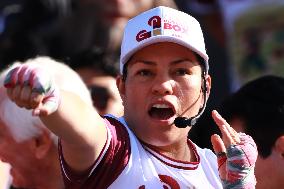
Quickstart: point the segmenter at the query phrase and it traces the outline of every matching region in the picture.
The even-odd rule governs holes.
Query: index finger
[[[220,114],[215,110],[212,111],[212,116],[215,122],[219,128],[222,134],[222,136],[225,146],[228,147],[230,145],[239,143],[240,141],[238,133],[234,130]]]
[[[18,73],[20,69],[19,65],[18,67],[12,68],[14,69],[9,70],[4,79],[4,87],[7,88],[11,88],[15,87],[16,83],[17,85],[18,77]]]

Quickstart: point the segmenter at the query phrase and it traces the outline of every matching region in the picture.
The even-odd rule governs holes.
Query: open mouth
[[[151,117],[155,119],[164,120],[166,120],[174,116],[175,114],[175,113],[172,107],[169,106],[164,104],[156,104],[152,106],[148,112],[150,116]]]

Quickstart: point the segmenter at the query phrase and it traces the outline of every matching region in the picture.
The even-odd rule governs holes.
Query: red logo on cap
[[[153,28],[153,35],[160,35],[161,33],[161,18],[158,16],[155,16],[151,17],[148,21],[148,25],[152,26]],[[151,37],[152,36],[152,32],[151,31],[141,30],[141,31],[137,33],[136,38],[137,41],[139,42],[143,40]]]
[[[137,33],[136,38],[137,42],[139,42],[145,39],[152,37],[152,36],[161,35],[161,31],[162,23],[161,17],[157,16],[152,16],[148,21],[148,25],[152,26],[153,30],[152,31],[142,30],[141,31]],[[165,30],[171,30],[173,31],[172,36],[178,37],[182,38],[182,34],[188,32],[188,28],[186,27],[182,24],[172,20],[165,19],[164,21],[163,28]]]

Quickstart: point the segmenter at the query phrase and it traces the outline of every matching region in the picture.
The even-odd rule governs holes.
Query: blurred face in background
[[[81,76],[81,77],[88,87],[91,93],[92,98],[94,107],[97,109],[100,115],[110,114],[114,115],[118,117],[123,115],[123,107],[121,98],[116,85],[116,78],[115,78],[111,76],[99,74],[93,70],[89,68],[82,68],[75,71]]]
[[[106,44],[107,48],[113,50],[119,49],[120,47],[123,32],[126,24],[129,19],[148,9],[152,8],[154,0],[82,0],[80,1],[82,9],[88,9],[90,13],[95,15],[91,15],[89,16],[99,18],[99,22],[98,26],[102,28],[103,32],[107,38],[103,40],[103,43]],[[96,39],[99,40],[101,39]]]
[[[107,24],[113,24],[116,22],[123,20],[127,20],[148,9],[153,7],[154,1],[155,0],[82,0],[81,2],[88,5],[94,5],[100,12],[99,11],[100,18],[104,20]]]
[[[33,168],[35,166],[34,163],[36,162],[32,151],[32,140],[28,140],[23,142],[16,142],[9,130],[3,122],[4,121],[0,120],[0,160],[4,162],[9,163],[11,166],[10,173],[13,178],[12,184],[16,187],[25,188],[31,188],[35,185],[32,182],[33,179],[31,179],[32,175],[37,174],[38,171]]]
[[[283,149],[284,145],[284,136],[279,136],[279,137],[275,142],[274,146],[271,150],[271,154],[267,157],[264,157],[259,153],[256,163],[255,168],[255,174],[257,182],[256,187],[258,189],[263,189],[272,188],[279,189],[283,187],[284,185],[284,168],[283,170],[284,162],[284,156],[279,149]],[[229,122],[230,125],[238,132],[247,132],[246,130],[247,126],[245,122],[241,117],[235,116]]]

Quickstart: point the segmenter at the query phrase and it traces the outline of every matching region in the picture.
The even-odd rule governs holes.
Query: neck
[[[177,160],[184,161],[193,162],[197,161],[195,154],[193,150],[190,145],[188,145],[188,141],[189,140],[185,139],[187,141],[184,141],[173,144],[166,146],[151,146],[151,148],[168,157]],[[185,145],[186,143],[187,145]]]

